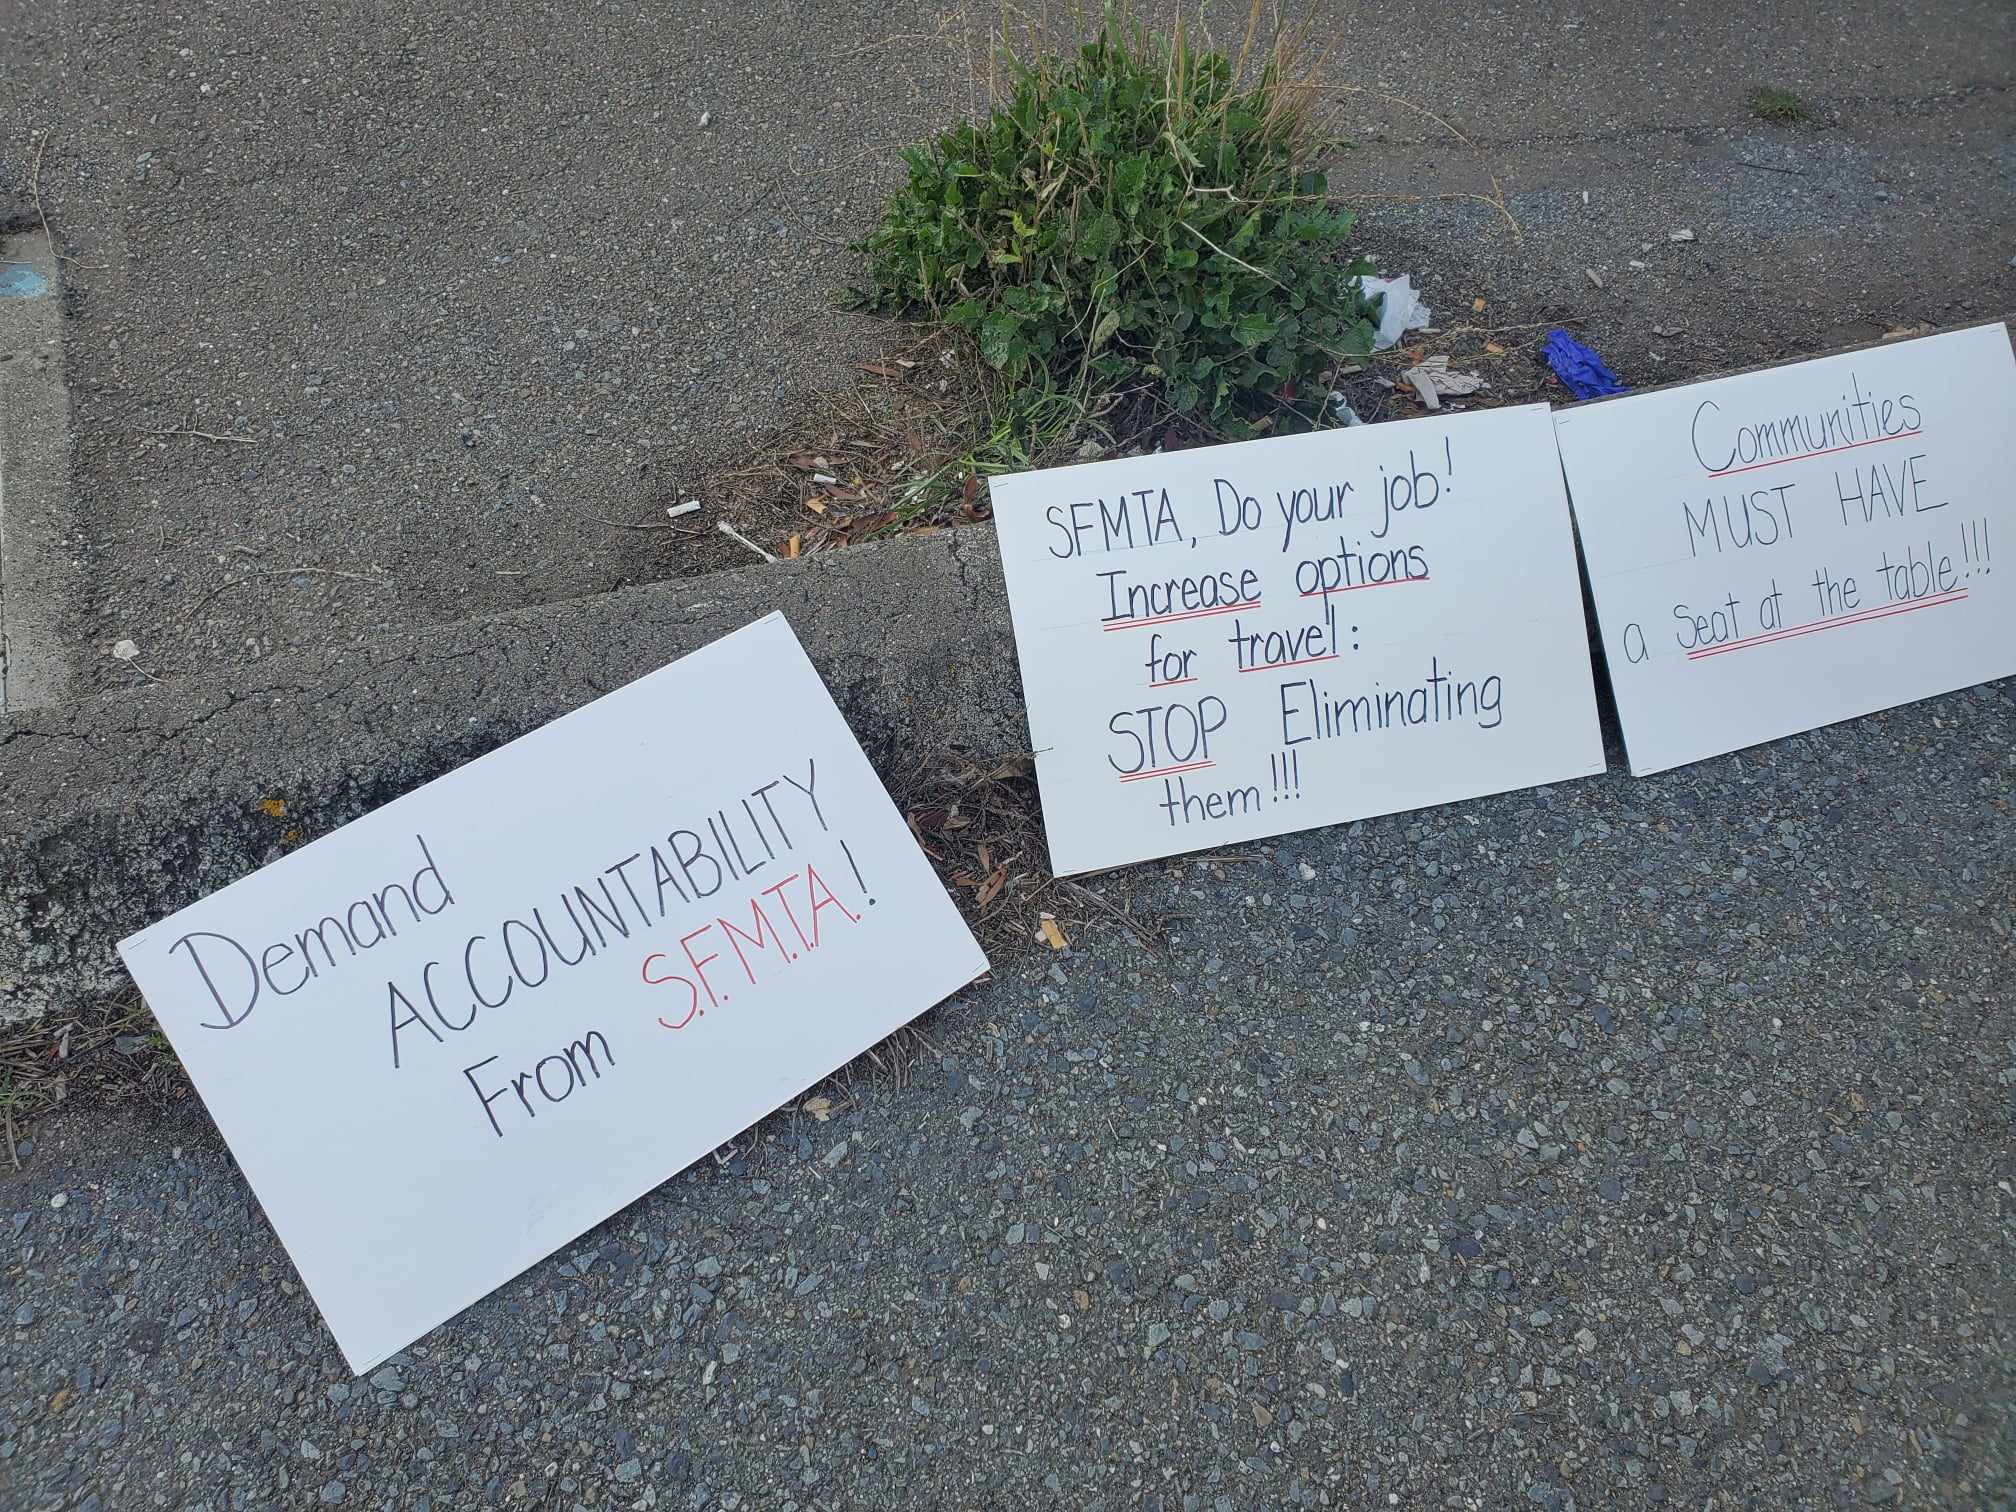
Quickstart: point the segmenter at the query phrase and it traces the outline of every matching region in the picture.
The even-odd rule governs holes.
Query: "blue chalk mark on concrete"
[[[40,298],[48,292],[48,281],[31,268],[20,265],[0,270],[0,298]]]

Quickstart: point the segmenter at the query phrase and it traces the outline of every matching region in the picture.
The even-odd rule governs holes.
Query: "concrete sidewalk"
[[[829,312],[855,267],[843,244],[866,228],[900,169],[896,151],[965,109],[971,96],[957,9],[859,4],[557,12],[512,0],[471,20],[414,0],[273,10],[234,1],[179,19],[127,0],[80,0],[22,13],[0,58],[0,185],[25,206],[35,131],[47,131],[41,194],[65,252],[79,521],[52,604],[88,689],[213,675],[289,648],[323,647],[731,564],[736,547],[633,529],[774,427],[790,423],[887,333]],[[2016,14],[1988,0],[1909,8],[1782,3],[1673,13],[1520,1],[1482,12],[1318,7],[1343,125],[1358,141],[1336,164],[1335,190],[1360,209],[1363,245],[1392,271],[1414,271],[1440,318],[1485,326],[1571,318],[1633,384],[1870,338],[1900,324],[1961,322],[2016,305]],[[1816,111],[1811,125],[1767,128],[1745,101],[1764,82],[1796,88]],[[147,433],[180,428],[254,437],[250,446]],[[131,664],[108,655],[122,637],[140,650]],[[1503,194],[1507,215],[1468,196]]]

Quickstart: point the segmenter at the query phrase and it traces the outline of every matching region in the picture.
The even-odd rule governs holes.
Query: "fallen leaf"
[[[261,801],[260,807],[270,817],[277,818],[284,817],[286,810],[286,805],[284,801],[276,798],[268,798]]]
[[[831,1117],[831,1101],[823,1096],[816,1096],[806,1100],[801,1109],[822,1124]]]
[[[1039,931],[1040,935],[1054,951],[1064,951],[1067,947],[1067,942],[1052,916],[1046,913],[1041,916]]]
[[[854,365],[861,371],[875,375],[893,379],[903,377],[903,369],[889,364],[868,362],[859,362]]]
[[[1486,352],[1492,355],[1504,355],[1508,349],[1494,342],[1486,341]]]
[[[1073,1301],[1080,1312],[1088,1311],[1091,1304],[1091,1300],[1088,1293],[1083,1289],[1073,1289]]]
[[[805,507],[818,514],[825,514],[827,506],[822,499],[815,497],[805,499]]]
[[[57,1391],[49,1403],[49,1412],[53,1414],[62,1411],[74,1394],[71,1388],[65,1387]]]
[[[996,867],[980,885],[976,893],[975,907],[984,907],[1000,893],[1007,879],[1007,871],[1005,867]]]
[[[1486,301],[1480,297],[1474,299],[1472,308],[1474,313],[1482,313],[1486,308]]]

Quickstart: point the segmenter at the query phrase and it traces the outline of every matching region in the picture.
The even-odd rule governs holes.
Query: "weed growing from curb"
[[[1180,20],[1167,40],[1107,10],[1092,38],[1069,54],[1010,59],[1010,89],[985,121],[963,123],[906,155],[910,176],[858,250],[868,261],[866,284],[852,293],[858,307],[945,323],[973,337],[986,364],[1004,379],[1008,406],[1046,434],[1062,412],[1046,408],[1054,394],[1082,407],[1108,395],[1152,394],[1167,411],[1229,438],[1322,423],[1333,368],[1369,350],[1373,312],[1358,282],[1367,267],[1340,258],[1352,216],[1328,203],[1314,108],[1316,65],[1304,65],[1294,34],[1278,30],[1247,73],[1261,7],[1255,3],[1238,57],[1193,43]]]

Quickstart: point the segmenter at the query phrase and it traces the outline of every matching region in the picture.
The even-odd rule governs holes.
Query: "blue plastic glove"
[[[1544,351],[1549,365],[1557,376],[1578,399],[1587,399],[1628,392],[1597,354],[1560,329],[1550,332]]]

